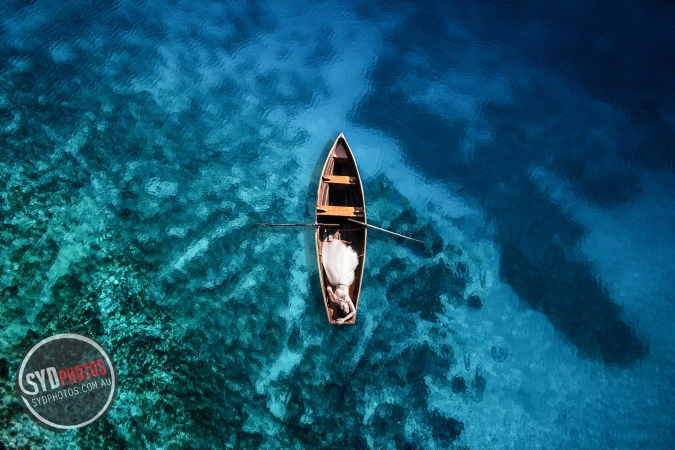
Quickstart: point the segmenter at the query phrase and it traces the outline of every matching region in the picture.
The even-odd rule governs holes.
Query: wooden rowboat
[[[355,281],[349,288],[349,295],[357,312],[362,282],[366,253],[366,244],[367,230],[365,226],[354,223],[348,218],[366,224],[366,213],[363,187],[354,156],[342,132],[337,138],[328,155],[319,180],[315,221],[315,237],[318,266],[323,298],[329,323],[335,324],[338,317],[333,318],[329,304],[327,289],[329,284],[323,267],[321,254],[323,242],[328,235],[336,232],[335,224],[339,224],[339,236],[341,240],[355,250],[359,258],[359,263],[355,271]],[[344,324],[355,324],[356,314]]]
[[[311,226],[315,228],[315,243],[322,294],[329,323],[336,324],[341,317],[333,317],[333,309],[329,297],[327,289],[330,285],[322,261],[322,250],[324,242],[330,235],[348,245],[356,252],[358,259],[354,281],[347,290],[354,306],[354,315],[342,323],[354,325],[358,308],[366,255],[366,247],[367,229],[370,228],[427,245],[428,243],[381,228],[367,223],[363,187],[354,156],[342,132],[337,138],[330,151],[324,164],[319,181],[314,223],[257,223],[256,226],[275,227],[300,227]],[[336,286],[331,286],[335,293]]]

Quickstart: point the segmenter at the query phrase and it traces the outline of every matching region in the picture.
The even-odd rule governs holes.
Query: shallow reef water
[[[672,286],[675,210],[673,82],[670,69],[675,11],[667,2],[619,1],[611,11],[581,2],[447,4],[360,2],[64,2],[7,0],[0,9],[0,448],[108,449],[137,448],[337,448],[370,449],[672,448],[675,395],[675,306]],[[312,223],[319,170],[338,132],[344,132],[360,167],[370,223],[426,242],[425,246],[371,230],[357,321],[355,326],[328,326],[320,292],[312,229],[262,228],[255,223]],[[92,336],[110,352],[119,373],[119,394],[109,414],[85,427],[56,434],[40,427],[22,411],[15,390],[16,369],[27,350],[43,338],[68,331]]]

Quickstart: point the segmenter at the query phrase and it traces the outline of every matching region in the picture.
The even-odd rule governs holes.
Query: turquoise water
[[[672,448],[675,396],[674,273],[675,121],[672,72],[675,10],[668,2],[617,2],[608,10],[582,2],[481,2],[478,6],[395,3],[319,2],[46,2],[5,1],[0,8],[0,212],[0,448],[496,448]],[[322,302],[311,230],[255,228],[257,222],[312,222],[319,168],[338,132],[345,132],[363,177],[369,221],[431,242],[426,248],[371,231],[356,327],[328,327]],[[119,395],[109,415],[83,429],[56,434],[39,427],[20,409],[13,382],[22,355],[42,338],[70,331],[92,336],[110,352],[120,373]]]

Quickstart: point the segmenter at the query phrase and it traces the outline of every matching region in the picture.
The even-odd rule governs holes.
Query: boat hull
[[[343,323],[353,325],[356,321],[366,255],[366,247],[367,231],[366,227],[349,221],[350,219],[367,224],[363,187],[354,156],[343,134],[339,134],[328,155],[320,176],[317,195],[317,204],[315,214],[315,222],[319,225],[315,229],[315,236],[317,259],[323,299],[329,323],[335,324],[338,317],[332,317],[333,313],[329,302],[327,289],[329,285],[322,263],[321,252],[323,242],[329,234],[333,234],[338,231],[342,241],[353,248],[359,257],[359,263],[355,271],[355,281],[349,288],[349,294],[354,304],[356,311],[352,318]]]

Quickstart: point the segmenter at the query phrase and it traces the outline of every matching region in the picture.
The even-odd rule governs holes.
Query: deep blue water
[[[0,448],[558,448],[672,448],[675,437],[674,231],[675,215],[675,6],[672,2],[492,1],[441,6],[433,2],[140,2],[38,2],[4,1],[0,7],[0,266]],[[255,222],[312,222],[318,170],[338,132],[345,132],[361,170],[370,222],[431,241],[426,248],[371,231],[357,326],[329,328],[323,311],[311,231],[255,228]],[[21,411],[13,389],[20,357],[42,338],[69,331],[91,335],[108,349],[120,370],[119,396],[109,415],[83,429],[56,434],[38,427]]]

